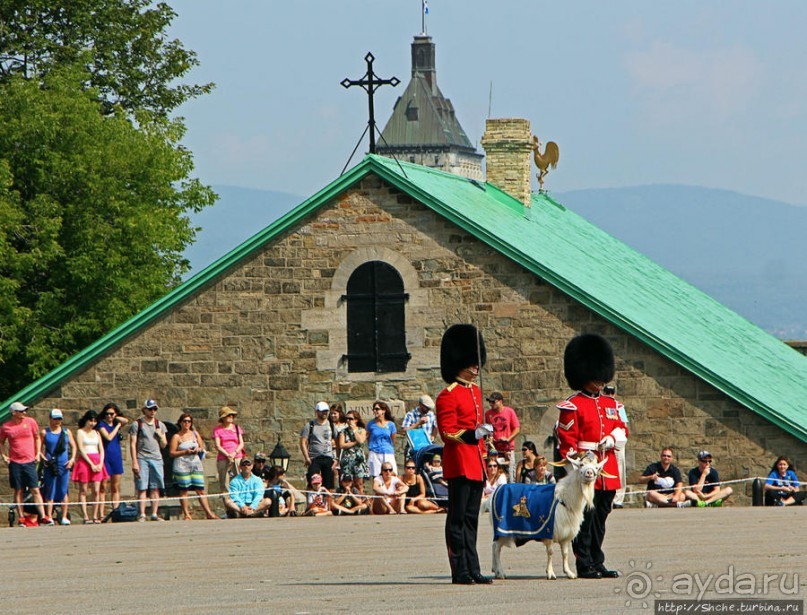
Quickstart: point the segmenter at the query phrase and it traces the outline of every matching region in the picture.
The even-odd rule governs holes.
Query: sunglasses
[[[392,472],[392,468],[382,468],[381,472]]]
[[[417,468],[414,466],[405,466],[405,469],[411,469],[413,470]]]
[[[498,466],[498,464],[488,464],[487,467],[490,468],[497,468]]]
[[[183,423],[192,423],[192,420],[190,419],[183,419],[183,420],[179,422]]]

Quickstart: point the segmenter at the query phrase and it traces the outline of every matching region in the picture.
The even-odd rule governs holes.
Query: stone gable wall
[[[447,324],[472,321],[484,331],[489,360],[482,379],[485,392],[500,390],[522,420],[522,434],[543,449],[557,415],[553,404],[570,394],[562,375],[562,354],[568,339],[581,332],[600,332],[612,342],[617,358],[617,389],[630,414],[632,435],[627,452],[631,484],[665,445],[675,448],[682,471],[694,466],[697,450],[710,449],[723,479],[765,475],[777,454],[788,454],[800,468],[807,465],[807,446],[736,403],[428,209],[371,176],[250,259],[41,400],[33,413],[42,426],[49,407],[66,409],[66,424],[73,428],[81,411],[115,400],[131,418],[139,416],[139,406],[146,397],[159,400],[161,420],[175,420],[181,411],[191,412],[212,450],[210,439],[220,405],[236,407],[251,452],[270,452],[279,435],[292,456],[291,477],[303,476],[298,434],[318,400],[346,403],[378,398],[404,401],[409,408],[423,391],[435,396],[444,387],[439,375],[439,344]],[[341,356],[346,352],[346,305],[342,299],[350,273],[366,260],[382,260],[394,266],[402,276],[409,299],[406,310],[407,347],[412,356],[405,373],[381,374],[349,374]],[[734,491],[751,494],[745,483]],[[128,466],[124,484],[131,482]]]

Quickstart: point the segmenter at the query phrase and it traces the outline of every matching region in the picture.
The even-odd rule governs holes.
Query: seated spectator
[[[797,476],[786,456],[779,456],[773,466],[764,486],[765,506],[787,506],[797,504],[801,505],[807,496],[807,492],[800,491],[800,484]]]
[[[259,452],[254,455],[253,462],[252,473],[265,481],[266,479],[265,473],[271,468],[266,467],[267,456],[263,452]]]
[[[497,488],[501,485],[507,483],[507,475],[505,474],[501,465],[497,457],[489,457],[486,463],[486,474],[482,497],[482,503],[481,512],[489,511],[490,507],[490,502],[489,500]]]
[[[281,467],[277,466],[273,466],[263,471],[263,478],[265,482],[266,489],[264,496],[270,500],[268,517],[296,516],[296,499],[294,494],[284,477],[285,473]]]
[[[639,479],[639,483],[647,483],[646,502],[647,507],[676,507],[683,508],[691,506],[691,502],[687,499],[683,489],[683,485],[680,470],[672,463],[673,457],[673,452],[671,448],[666,448],[661,451],[660,461],[650,464]]]
[[[733,491],[731,487],[720,487],[718,473],[712,465],[712,455],[706,450],[699,452],[697,459],[699,465],[688,472],[688,479],[690,487],[684,494],[699,507],[710,506],[721,506],[726,499],[732,495]]]
[[[405,463],[405,472],[401,480],[407,488],[405,508],[406,512],[414,514],[433,513],[441,512],[441,508],[435,503],[426,498],[426,489],[423,477],[416,473],[416,466],[414,460],[407,460]]]
[[[536,484],[555,484],[556,480],[554,474],[548,470],[548,462],[545,456],[540,455],[535,458],[534,465],[536,480]]]
[[[375,478],[373,485],[374,494],[381,497],[374,498],[372,509],[373,514],[406,514],[405,505],[407,487],[394,473],[393,466],[387,462],[381,464],[381,474]]]
[[[306,500],[307,504],[304,516],[330,516],[333,514],[331,509],[332,501],[331,493],[323,486],[323,477],[316,473],[310,476],[307,488]]]
[[[239,473],[230,479],[229,492],[224,502],[229,515],[238,518],[262,516],[263,512],[269,507],[270,501],[264,497],[265,488],[262,480],[256,476],[252,474],[252,461],[248,458],[241,458],[239,465]]]
[[[538,482],[536,471],[536,462],[538,455],[536,447],[534,443],[530,441],[525,441],[522,445],[521,451],[524,458],[517,465],[515,474],[516,478],[516,482],[527,484],[534,484]]]
[[[369,514],[370,508],[366,498],[360,494],[358,488],[354,486],[354,480],[352,475],[348,474],[342,474],[340,481],[340,485],[336,492],[332,503],[332,507],[334,515],[350,515]]]

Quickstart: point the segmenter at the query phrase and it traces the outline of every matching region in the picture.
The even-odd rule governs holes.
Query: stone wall
[[[290,476],[303,476],[297,437],[317,401],[402,400],[410,408],[423,391],[435,396],[443,387],[439,374],[439,343],[447,324],[472,321],[485,332],[489,361],[482,375],[485,392],[502,391],[523,421],[522,434],[543,449],[556,417],[555,403],[569,394],[562,373],[562,353],[569,338],[581,332],[600,332],[612,342],[617,356],[617,389],[630,414],[632,435],[628,450],[631,483],[667,444],[675,448],[683,471],[693,466],[697,450],[710,449],[723,479],[765,475],[777,454],[789,454],[801,468],[807,464],[807,446],[709,386],[418,203],[371,176],[232,271],[35,404],[40,424],[51,406],[68,409],[67,424],[73,427],[80,411],[115,400],[130,417],[137,417],[144,398],[158,399],[161,420],[175,420],[181,411],[191,412],[208,442],[221,405],[235,406],[251,452],[271,451],[279,434],[292,456]],[[406,311],[407,347],[412,356],[406,372],[390,374],[348,373],[342,356],[346,351],[346,307],[341,298],[351,271],[368,260],[382,260],[397,268],[410,295]]]

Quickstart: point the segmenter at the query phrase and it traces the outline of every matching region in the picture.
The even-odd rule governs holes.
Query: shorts
[[[157,489],[164,490],[164,465],[162,459],[158,460],[146,459],[138,459],[139,468],[140,468],[139,476],[135,475],[135,487],[137,491],[144,491]]]
[[[392,466],[394,475],[398,476],[397,465],[394,453],[379,453],[370,451],[368,457],[368,466],[371,477],[376,477],[380,476],[383,463],[388,463]]]
[[[35,462],[23,463],[9,462],[9,480],[11,488],[16,490],[35,489],[39,489],[39,479]]]

